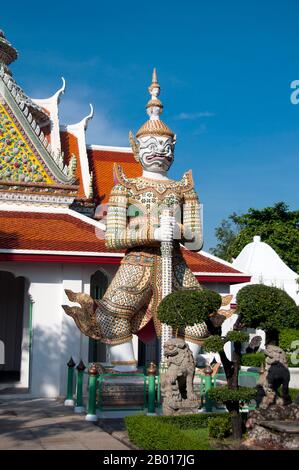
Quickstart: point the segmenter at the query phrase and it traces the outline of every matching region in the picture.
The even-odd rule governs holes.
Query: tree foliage
[[[228,341],[242,343],[247,342],[249,338],[249,334],[243,331],[237,331],[233,330],[228,332],[225,338],[225,341]]]
[[[299,273],[299,210],[294,211],[290,211],[288,206],[283,202],[278,202],[274,206],[261,209],[250,208],[247,213],[239,215],[235,213],[231,214],[227,220],[223,220],[215,230],[215,234],[219,242],[216,247],[211,249],[211,253],[224,259],[230,261],[237,256],[247,243],[251,243],[254,235],[260,235],[262,240],[270,245],[278,254],[290,268]]]
[[[220,336],[216,335],[211,335],[205,340],[204,344],[204,348],[206,352],[210,352],[217,353],[215,352],[221,353],[219,352],[223,351],[224,343],[225,343],[223,339]]]
[[[196,290],[184,290],[172,292],[162,300],[158,308],[158,317],[161,322],[171,326],[175,329],[181,329],[207,320],[210,314],[214,313],[221,306],[221,297],[218,293],[205,289],[198,289]]]
[[[215,401],[225,403],[236,401],[248,402],[256,397],[256,389],[247,387],[240,387],[236,389],[232,389],[225,386],[217,387],[210,389],[208,393],[210,398]]]
[[[237,293],[237,303],[238,313],[241,315],[243,324],[248,327],[255,328],[260,328],[266,330],[275,330],[279,331],[284,328],[299,328],[299,313],[295,302],[286,292],[281,289],[261,284],[252,284],[244,287]]]

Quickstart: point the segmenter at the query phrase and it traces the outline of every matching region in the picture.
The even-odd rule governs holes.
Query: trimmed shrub
[[[280,331],[284,328],[299,328],[299,313],[295,302],[286,292],[281,289],[260,284],[252,284],[244,287],[237,293],[237,300],[238,312],[242,318],[242,322],[247,326],[253,328],[260,328],[266,330],[275,330]]]
[[[225,338],[225,341],[237,342],[244,343],[242,342],[247,342],[249,338],[249,334],[245,332],[239,331],[235,331],[233,330],[228,332]]]
[[[292,351],[291,346],[293,341],[299,340],[299,330],[295,329],[287,328],[286,329],[282,329],[279,333],[279,346],[285,351]],[[299,316],[299,311],[298,314]]]
[[[190,290],[185,290],[173,292],[165,297],[161,302],[158,308],[158,317],[161,322],[171,326],[176,330],[184,328],[189,325],[193,325],[197,323],[203,322],[208,319],[209,315],[215,312],[221,306],[221,296],[215,292],[210,291],[207,289],[188,289]]]
[[[299,389],[295,389],[291,388],[289,390],[289,394],[293,402],[294,402],[299,394]]]
[[[208,423],[209,419],[216,417],[224,418],[228,415],[224,414],[219,415],[219,413],[201,413],[199,414],[194,414],[174,416],[160,416],[156,418],[157,420],[165,423],[174,425],[181,429],[195,429],[204,428],[208,427]]]
[[[209,450],[210,446],[207,441],[207,437],[218,439],[222,439],[228,437],[232,431],[230,414],[226,413],[221,414],[217,413],[206,413],[200,414],[173,416],[157,416],[153,417],[147,416],[132,416],[124,418],[129,437],[132,443],[141,449],[148,450]],[[245,432],[245,425],[248,414],[242,412],[242,424],[243,432]],[[202,432],[206,429],[206,433]]]
[[[217,402],[225,403],[235,401],[248,402],[256,398],[256,389],[247,387],[240,387],[236,389],[230,389],[226,386],[221,386],[223,387],[218,387],[210,389],[208,393],[209,394],[209,398]]]
[[[187,435],[175,425],[164,422],[159,417],[141,416],[131,416],[124,418],[130,441],[141,449],[148,450],[208,450],[211,448],[205,443],[201,446],[200,440],[193,435]]]
[[[222,439],[230,436],[232,432],[232,425],[230,416],[226,414],[222,415],[218,415],[217,417],[210,417],[208,420],[208,433],[209,437],[215,438],[218,439]]]
[[[297,364],[293,364],[292,361],[292,353],[286,353],[288,364],[289,369],[290,367],[293,368],[299,368],[299,363]]]
[[[213,335],[204,340],[204,350],[207,352],[219,352],[223,351],[224,343],[223,339],[219,336],[217,335]]]
[[[241,363],[243,366],[254,367],[261,367],[265,362],[265,354],[262,352],[256,352],[254,353],[247,353],[242,355],[241,359]]]

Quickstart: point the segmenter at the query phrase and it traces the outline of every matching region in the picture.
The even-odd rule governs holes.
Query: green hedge
[[[243,366],[254,367],[260,367],[264,364],[265,360],[265,354],[262,352],[257,352],[253,353],[247,353],[242,355],[241,359],[241,363]]]
[[[124,418],[129,437],[132,443],[141,449],[148,450],[209,450],[211,446],[207,446],[207,439],[208,433],[211,433],[210,437],[217,437],[222,438],[221,435],[227,433],[229,417],[226,413],[222,414],[216,413],[204,413],[197,414],[174,416],[158,416],[154,417],[146,416],[132,416]],[[199,430],[202,429],[207,429],[206,435],[201,437],[200,434],[192,433],[189,435],[184,431],[191,430]],[[213,420],[217,420],[217,426],[221,428],[218,437],[216,432]]]
[[[216,417],[212,417],[208,419],[208,433],[209,437],[215,438],[218,439],[222,439],[228,437],[232,434],[232,426],[231,417],[227,414],[221,415],[217,414],[219,415]]]
[[[285,351],[291,351],[291,345],[293,341],[299,340],[299,330],[295,329],[282,329],[279,333],[279,346]]]
[[[293,402],[294,402],[299,394],[299,389],[295,389],[291,388],[289,389],[289,393]]]
[[[125,422],[130,441],[139,448],[145,450],[209,450],[210,448],[205,439],[201,443],[201,440],[195,436],[185,434],[183,430],[172,424],[165,422],[158,417],[142,416],[130,416],[125,418]]]
[[[247,342],[249,339],[249,334],[245,332],[241,331],[235,331],[233,330],[228,332],[225,338],[225,341],[237,342],[244,343],[242,342]]]
[[[198,414],[194,414],[174,416],[165,416],[153,417],[158,421],[174,425],[181,429],[197,429],[205,427],[208,427],[208,420],[215,417],[219,417],[219,413],[200,413]],[[221,417],[226,415],[222,414]]]
[[[207,439],[208,437],[218,439],[222,439],[228,437],[231,433],[231,419],[228,413],[204,413],[200,414],[173,416],[131,416],[124,418],[130,441],[135,445],[141,449],[148,450],[207,450],[211,449]],[[247,413],[242,413],[242,421],[243,431],[246,432],[245,423],[247,419]],[[200,432],[206,430],[206,432]]]
[[[240,387],[237,389],[229,389],[228,386],[219,387],[213,388],[208,391],[209,397],[213,401],[224,403],[232,401],[239,401],[248,402],[256,397],[256,389],[247,387]]]

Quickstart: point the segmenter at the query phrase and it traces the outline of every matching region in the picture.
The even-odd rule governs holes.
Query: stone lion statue
[[[176,414],[192,412],[196,412],[198,408],[198,403],[194,392],[193,383],[195,371],[195,362],[191,351],[185,341],[176,337],[165,342],[164,349],[164,354],[167,359],[167,363],[168,367],[166,372],[161,375],[161,389],[163,400],[163,415]]]
[[[265,369],[261,376],[257,385],[258,394],[257,395],[257,405],[262,408],[267,408],[273,404],[286,405],[292,402],[289,393],[289,388],[290,374],[286,354],[280,347],[273,345],[267,345],[265,352],[266,359],[265,362]],[[281,386],[282,392],[282,399],[280,396],[279,390]]]

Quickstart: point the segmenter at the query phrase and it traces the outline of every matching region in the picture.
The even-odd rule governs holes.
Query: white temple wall
[[[229,294],[230,292],[230,284],[228,283],[210,282],[200,282],[200,284],[204,287],[214,291],[220,294]]]
[[[63,304],[70,304],[63,290],[67,288],[77,292],[90,292],[90,276],[99,269],[106,273],[110,281],[117,269],[113,266],[107,265],[103,266],[92,264],[21,263],[14,263],[0,263],[0,270],[10,272],[17,276],[22,276],[26,278],[29,288],[29,294],[33,302],[32,317],[32,344],[31,351],[29,351],[29,306],[24,304],[24,323],[22,348],[21,381],[14,386],[25,388],[29,386],[29,392],[28,397],[55,397],[66,394],[67,363],[71,355],[77,364],[81,358],[88,364],[88,338],[80,333],[73,320],[65,314],[61,306]]]

